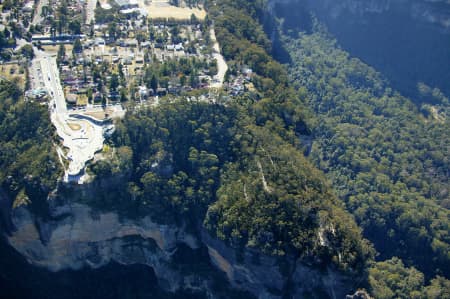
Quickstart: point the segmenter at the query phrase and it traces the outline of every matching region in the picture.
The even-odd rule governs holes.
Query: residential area
[[[89,179],[89,174],[85,171],[87,163],[97,157],[102,150],[104,139],[114,131],[114,118],[123,117],[127,109],[135,109],[141,105],[157,105],[161,100],[181,96],[192,96],[213,102],[217,91],[225,91],[228,96],[235,96],[252,87],[251,80],[252,70],[244,67],[238,76],[227,76],[228,66],[220,52],[213,25],[208,19],[200,1],[185,1],[87,0],[45,0],[35,1],[8,0],[1,3],[0,48],[1,79],[19,81],[25,92],[26,99],[40,102],[49,107],[50,117],[63,144],[57,151],[66,170],[64,181],[81,184]]]

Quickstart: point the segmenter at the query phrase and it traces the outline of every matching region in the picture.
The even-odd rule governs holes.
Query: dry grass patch
[[[146,9],[148,13],[148,17],[152,18],[157,19],[171,18],[179,20],[190,20],[192,13],[198,18],[196,19],[204,20],[206,16],[206,10],[198,8],[180,7],[175,6],[171,5],[167,2],[163,1],[157,2],[154,1],[148,4],[145,3],[145,1],[139,1],[140,7]]]
[[[42,49],[46,52],[57,53],[59,49],[59,45],[41,45]],[[65,48],[65,52],[67,56],[71,56],[72,54],[73,45],[69,44],[65,44],[64,46]]]
[[[26,80],[25,75],[25,71],[22,67],[17,64],[4,64],[0,66],[0,76],[8,80],[12,81],[17,80],[18,84],[21,89],[24,89]]]
[[[78,131],[81,130],[81,125],[74,123],[67,123],[70,129],[74,131]]]
[[[88,102],[88,99],[86,95],[81,95],[77,97],[77,106],[86,106]]]
[[[84,114],[95,118],[99,120],[102,120],[106,118],[106,114],[110,115],[113,111],[109,108],[106,108],[106,112],[105,110],[92,111],[86,112]]]

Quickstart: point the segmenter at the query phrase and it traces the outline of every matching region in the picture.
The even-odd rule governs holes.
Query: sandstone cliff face
[[[194,237],[177,228],[153,223],[151,219],[147,217],[138,220],[120,219],[116,213],[95,213],[88,205],[54,202],[50,204],[50,219],[45,221],[36,219],[30,211],[23,206],[12,211],[12,221],[16,230],[8,238],[9,243],[32,264],[53,271],[68,269],[76,270],[85,267],[97,268],[105,265],[112,261],[124,264],[146,264],[152,266],[162,287],[170,291],[178,289],[183,283],[183,278],[180,274],[169,270],[171,257],[180,242],[196,250],[199,245]]]
[[[269,0],[268,8],[272,15],[281,20],[280,28],[283,33],[296,39],[298,32],[312,33],[315,19],[325,25],[327,29],[337,41],[339,46],[352,56],[360,59],[380,72],[390,83],[391,87],[419,104],[423,104],[418,86],[421,83],[441,90],[446,95],[450,95],[450,87],[448,83],[450,79],[450,58],[448,54],[450,50],[450,2],[445,0],[293,0]],[[283,47],[281,43],[274,40],[275,50]],[[287,54],[280,51],[285,56],[289,58]],[[289,60],[283,57],[278,57],[280,59]]]
[[[280,298],[285,293],[286,289],[290,289],[290,293],[293,299],[310,298],[343,298],[351,292],[351,288],[354,284],[354,281],[348,277],[330,268],[320,270],[295,259],[279,259],[259,254],[258,252],[247,250],[237,257],[235,253],[222,242],[213,238],[204,231],[202,234],[202,240],[207,247],[211,261],[218,268],[223,271],[233,287],[246,290],[260,298]]]
[[[324,0],[316,2],[322,2],[322,6],[329,9],[332,16],[337,17],[346,10],[350,11],[351,13],[363,16],[368,13],[384,13],[392,11],[404,11],[408,13],[415,19],[435,25],[446,30],[450,29],[450,2],[443,0],[437,0],[433,1],[427,0],[399,0],[395,1],[391,0],[354,0],[338,1]]]
[[[445,30],[450,30],[450,2],[446,0],[344,0],[340,1],[330,0],[269,0],[269,7],[273,8],[277,4],[288,4],[293,5],[300,4],[308,6],[321,14],[326,14],[332,18],[338,18],[349,13],[354,16],[358,16],[363,17],[368,14],[379,14],[391,12],[399,12],[408,14],[417,20],[434,25]]]
[[[58,271],[66,269],[95,268],[101,267],[113,261],[126,265],[135,264],[143,264],[152,267],[157,277],[159,286],[167,291],[188,290],[205,292],[211,298],[219,298],[220,294],[214,289],[211,277],[219,278],[223,284],[257,298],[279,298],[289,290],[293,298],[303,298],[307,296],[317,297],[326,295],[330,298],[343,298],[352,291],[352,283],[349,278],[331,269],[319,270],[294,259],[282,261],[253,252],[247,251],[238,254],[222,242],[213,238],[204,229],[196,236],[188,233],[178,226],[155,224],[149,216],[139,219],[127,219],[119,216],[115,213],[97,212],[86,205],[78,203],[71,203],[62,199],[55,199],[49,202],[50,210],[47,220],[39,220],[25,207],[20,207],[12,211],[12,221],[15,229],[7,238],[9,243],[32,264],[53,271]],[[210,267],[207,273],[199,273],[194,270],[190,271],[177,266],[174,256],[186,248],[193,252],[205,252],[204,256],[200,256]]]

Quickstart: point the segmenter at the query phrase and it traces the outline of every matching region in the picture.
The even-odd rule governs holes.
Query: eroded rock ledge
[[[27,207],[16,208],[11,213],[14,230],[8,238],[8,242],[33,265],[53,271],[68,269],[80,269],[84,267],[97,268],[104,266],[113,261],[126,265],[135,264],[143,264],[153,268],[161,288],[167,291],[188,290],[205,292],[212,298],[221,297],[213,286],[219,282],[237,291],[260,298],[281,298],[287,291],[295,298],[302,298],[307,295],[315,297],[343,298],[352,291],[353,283],[350,278],[332,269],[322,269],[288,258],[282,260],[267,256],[248,250],[239,253],[222,242],[211,237],[205,229],[195,235],[187,232],[184,228],[173,225],[156,224],[149,216],[138,219],[129,219],[112,212],[97,212],[87,205],[58,198],[49,201],[49,217],[45,220],[41,220],[33,215]],[[189,261],[182,262],[185,266],[180,268],[180,256],[191,256],[205,264],[207,270],[200,271],[186,265]]]

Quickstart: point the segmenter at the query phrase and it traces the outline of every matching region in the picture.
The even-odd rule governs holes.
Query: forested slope
[[[374,70],[340,50],[324,30],[316,25],[312,34],[301,34],[299,38],[284,40],[293,61],[289,72],[271,56],[273,46],[259,22],[266,16],[265,1],[226,0],[206,3],[209,14],[204,26],[214,26],[231,74],[237,74],[243,66],[253,68],[255,89],[235,98],[220,95],[216,103],[208,103],[194,98],[162,99],[157,107],[130,106],[125,119],[116,123],[116,131],[106,146],[102,158],[88,168],[94,178],[95,196],[77,198],[95,208],[123,213],[132,218],[150,215],[159,223],[179,225],[196,234],[204,228],[240,253],[249,250],[276,257],[281,261],[301,262],[320,269],[337,269],[361,282],[353,287],[369,287],[377,298],[448,298],[448,280],[438,276],[425,287],[425,276],[411,266],[415,266],[430,278],[437,274],[449,278],[450,260],[449,211],[449,143],[448,100],[440,93],[423,86],[423,96],[431,96],[438,105],[418,108],[408,100],[390,89],[388,84]],[[14,197],[45,198],[61,174],[51,144],[53,131],[45,108],[35,103],[23,102],[18,90],[5,83],[0,88],[2,100],[0,108],[2,185]],[[404,260],[393,259],[373,264],[374,251],[371,244],[362,237],[361,227],[365,236],[373,242],[382,260],[397,256]],[[298,138],[314,137],[309,159],[302,154],[309,142],[302,145]],[[72,186],[60,189],[60,196],[73,191]],[[40,197],[32,196],[37,189]]]
[[[372,247],[362,238],[360,230],[338,200],[324,178],[302,154],[296,133],[308,131],[304,121],[305,110],[301,99],[289,85],[287,71],[270,56],[271,45],[256,17],[261,7],[254,3],[242,1],[224,1],[208,7],[210,16],[214,21],[217,35],[232,72],[237,72],[241,66],[247,65],[255,71],[254,81],[256,90],[234,99],[225,96],[213,104],[193,99],[163,100],[158,107],[132,109],[118,125],[110,144],[117,149],[115,158],[101,161],[90,168],[100,179],[113,176],[117,169],[128,169],[125,185],[119,187],[115,196],[101,196],[91,203],[105,209],[119,209],[135,215],[151,214],[159,221],[189,225],[193,230],[203,223],[210,232],[238,250],[253,249],[269,255],[305,260],[322,267],[333,266],[354,275],[363,275],[373,255]]]
[[[325,267],[332,264],[346,271],[361,273],[365,271],[367,261],[371,259],[372,250],[369,244],[361,240],[361,234],[353,219],[342,207],[319,171],[314,168],[298,149],[265,126],[257,126],[254,119],[248,116],[241,105],[230,103],[226,106],[193,101],[177,100],[161,104],[157,107],[131,114],[119,125],[112,141],[117,150],[117,158],[98,162],[91,169],[101,180],[114,175],[116,163],[129,171],[127,181],[116,186],[117,190],[104,196],[98,195],[90,204],[106,210],[123,210],[128,216],[151,215],[157,221],[170,224],[187,225],[194,230],[203,223],[216,236],[238,250],[251,248],[266,254],[282,257],[306,259]]]
[[[450,156],[449,147],[450,143],[449,102],[442,94],[428,90],[424,94],[440,104],[433,106],[423,106],[420,110],[410,101],[391,89],[376,71],[341,50],[323,28],[316,24],[313,34],[300,34],[298,39],[289,38],[284,41],[292,57],[291,78],[299,90],[306,89],[309,95],[308,103],[317,115],[317,125],[314,129],[315,140],[309,156],[319,168],[324,170],[338,193],[364,230],[364,234],[374,243],[382,259],[399,255],[408,265],[414,265],[426,273],[429,277],[438,274],[449,276],[450,262],[449,182]]]
[[[61,166],[57,158],[52,142],[54,134],[54,129],[50,121],[47,108],[35,102],[25,102],[22,97],[23,91],[16,82],[12,81],[1,80],[0,86],[0,176],[1,188],[15,201],[14,205],[33,203],[33,208],[37,208],[45,202],[48,193],[56,187],[58,178],[62,175]]]
[[[364,0],[343,0],[339,1],[325,0],[301,0],[279,1],[274,0],[277,15],[285,19],[283,26],[284,31],[295,34],[299,31],[304,31],[311,13],[327,26],[342,48],[371,66],[390,80],[390,85],[415,102],[432,101],[432,99],[420,99],[417,84],[421,82],[440,89],[448,95],[450,92],[450,87],[448,83],[450,79],[450,57],[448,53],[450,49],[450,6],[448,1],[442,0],[429,1],[425,0],[403,0],[399,1],[391,0],[378,1]]]
[[[268,254],[278,256],[292,256],[325,266],[331,262],[345,270],[350,270],[362,273],[367,261],[371,259],[372,250],[369,244],[361,240],[360,231],[351,216],[345,212],[323,177],[298,150],[265,128],[252,125],[247,125],[239,130],[236,137],[241,159],[236,163],[228,165],[222,177],[222,183],[217,192],[217,201],[210,206],[205,222],[206,226],[218,237],[229,241],[231,245],[237,248],[257,248]]]

